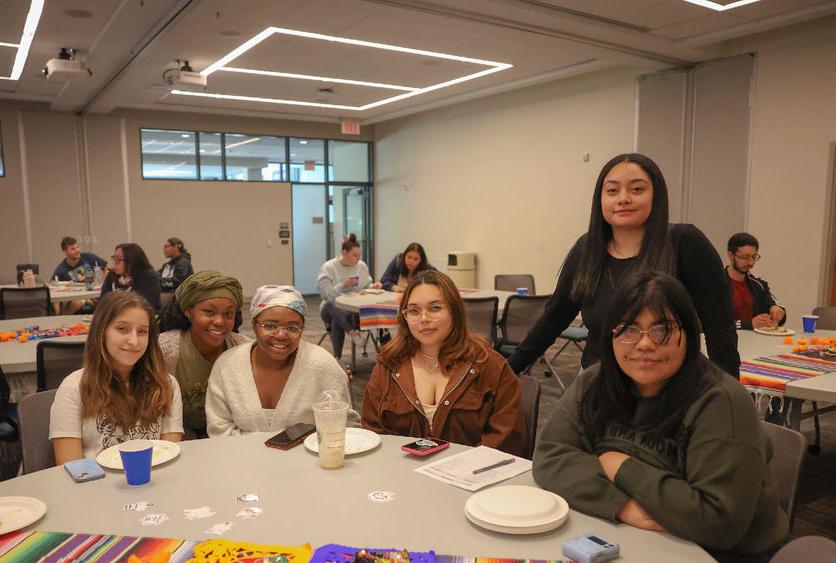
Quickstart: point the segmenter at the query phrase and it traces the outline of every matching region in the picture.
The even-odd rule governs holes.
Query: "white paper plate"
[[[795,334],[795,330],[784,327],[777,327],[782,330],[773,330],[757,328],[754,328],[753,331],[760,334],[772,336],[787,336]]]
[[[372,431],[360,428],[346,428],[346,436],[345,455],[352,455],[372,450],[382,442],[380,436]],[[317,440],[317,434],[313,433],[306,438],[303,443],[306,449],[314,453],[319,453],[319,444]]]
[[[14,497],[0,497],[0,535],[23,528],[39,520],[45,513],[47,508],[45,503],[37,499],[30,497],[12,496]]]
[[[180,446],[176,443],[163,440],[148,440],[153,443],[152,462],[152,466],[156,466],[167,462],[177,457],[180,453]],[[103,467],[111,469],[124,470],[119,450],[119,445],[114,445],[100,452],[96,458],[97,463]]]
[[[493,487],[472,495],[465,504],[465,514],[470,521],[479,526],[498,532],[520,534],[539,533],[553,529],[563,524],[569,516],[569,504],[561,497],[549,491],[529,486],[510,485],[512,486]]]

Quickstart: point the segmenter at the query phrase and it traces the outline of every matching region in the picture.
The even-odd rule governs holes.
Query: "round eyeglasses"
[[[445,309],[445,305],[442,303],[433,303],[425,308],[411,305],[407,306],[403,313],[408,323],[419,323],[425,315],[428,320],[436,320],[441,316]]]
[[[265,334],[269,336],[274,336],[283,331],[289,336],[294,338],[300,336],[303,330],[302,327],[295,325],[282,325],[273,321],[266,321],[262,322],[256,322],[256,325],[260,327]]]
[[[679,327],[674,323],[658,323],[653,325],[647,329],[641,329],[637,326],[620,323],[612,329],[613,338],[619,342],[625,344],[636,344],[645,334],[655,345],[661,345],[667,342],[674,329]]]

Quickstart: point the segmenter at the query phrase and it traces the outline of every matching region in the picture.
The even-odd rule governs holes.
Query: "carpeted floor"
[[[830,414],[821,418],[822,443],[820,456],[807,455],[798,489],[795,520],[790,538],[810,535],[820,535],[832,538],[836,537],[836,415]],[[541,382],[540,418],[538,422],[538,430],[542,428],[558,401],[562,391],[558,382],[552,377],[546,377],[543,365],[537,364],[531,373]],[[353,401],[357,409],[361,409],[363,394],[375,361],[374,347],[370,340],[364,354],[358,350],[357,363],[352,384]],[[580,352],[570,344],[553,364],[554,370],[567,387],[577,375],[580,359]],[[326,331],[319,315],[320,297],[310,295],[307,299],[309,307],[303,338],[316,344]],[[811,443],[813,439],[812,418],[802,422],[802,431]],[[253,337],[250,317],[246,316],[241,332]],[[350,340],[346,341],[343,354],[343,361],[350,361]],[[330,340],[326,336],[321,345],[331,351]],[[551,359],[558,347],[552,347],[545,357]]]

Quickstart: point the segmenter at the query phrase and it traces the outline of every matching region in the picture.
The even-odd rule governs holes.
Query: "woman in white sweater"
[[[250,305],[256,342],[237,346],[223,353],[214,364],[209,380],[206,398],[207,431],[210,437],[245,434],[251,432],[279,432],[296,423],[314,424],[313,405],[324,390],[335,390],[342,399],[350,404],[348,378],[336,360],[320,347],[301,340],[305,317],[306,305],[302,296],[295,288],[288,286],[262,286],[256,292]],[[359,426],[359,415],[353,410],[349,410],[348,426]]]
[[[321,307],[321,316],[326,325],[330,326],[330,337],[334,358],[341,359],[346,332],[357,342],[359,338],[359,321],[357,314],[338,308],[335,303],[336,298],[341,294],[357,292],[369,287],[376,288],[382,287],[380,283],[373,283],[368,267],[361,259],[361,248],[353,232],[342,242],[341,255],[324,263],[321,267],[317,279],[317,289],[322,298]]]

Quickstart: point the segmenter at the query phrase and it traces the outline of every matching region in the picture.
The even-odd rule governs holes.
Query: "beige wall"
[[[830,216],[829,169],[836,134],[836,16],[761,37],[740,45],[740,49],[757,50],[752,127],[751,173],[748,221],[747,229],[759,239],[764,257],[754,271],[767,280],[777,297],[788,306],[791,325],[800,326],[800,316],[824,301],[824,278],[828,248],[826,232],[836,218]]]
[[[162,112],[128,111],[106,116],[93,115],[82,118],[68,114],[50,113],[45,107],[0,101],[0,123],[7,174],[0,181],[3,204],[0,208],[0,232],[7,243],[0,257],[0,281],[7,282],[14,279],[14,264],[29,261],[18,124],[20,117],[25,135],[33,260],[41,265],[42,274],[48,275],[63,257],[58,243],[64,234],[77,237],[85,248],[107,259],[117,243],[130,240],[143,246],[155,268],[165,261],[161,250],[165,237],[176,236],[182,238],[193,255],[195,268],[216,268],[240,277],[247,296],[261,283],[293,283],[292,244],[282,245],[278,239],[279,223],[292,221],[290,184],[281,183],[144,181],[141,177],[139,127],[168,128],[363,140],[372,140],[373,128],[364,128],[363,136],[341,136],[338,124]]]
[[[533,273],[539,294],[553,291],[559,266],[573,243],[587,229],[592,191],[600,168],[611,156],[632,150],[634,135],[635,74],[618,70],[527,88],[378,125],[376,148],[376,258],[380,270],[413,239],[424,244],[430,258],[445,256],[448,250],[472,250],[478,254],[478,286],[492,288],[495,273]],[[591,153],[589,162],[582,162],[582,153]]]

